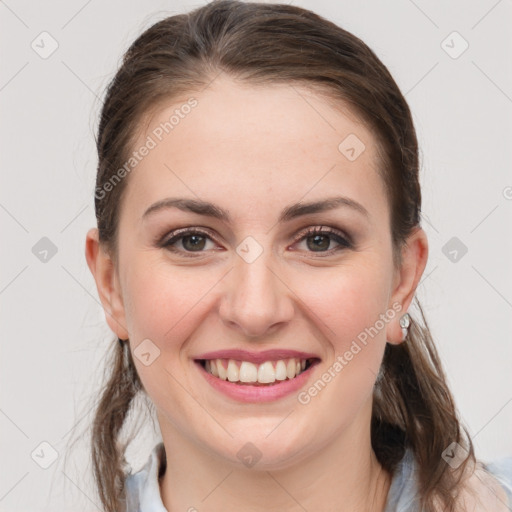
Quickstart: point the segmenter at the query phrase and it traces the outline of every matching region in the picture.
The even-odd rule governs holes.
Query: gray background
[[[91,487],[85,435],[90,397],[97,391],[106,346],[111,338],[84,255],[85,232],[95,225],[93,198],[96,160],[94,138],[101,98],[127,47],[143,29],[167,15],[184,12],[203,2],[88,0],[35,2],[8,0],[0,3],[0,33],[2,52],[0,79],[2,182],[0,190],[1,259],[0,264],[0,390],[0,511],[100,510]],[[459,411],[473,438],[480,458],[489,460],[512,454],[512,240],[512,115],[511,1],[359,1],[296,0],[291,3],[311,9],[361,37],[385,63],[405,95],[412,110],[421,147],[424,206],[423,225],[431,242],[429,262],[418,292],[438,346]],[[150,428],[133,454],[134,467],[143,464],[157,436]],[[41,261],[36,252],[43,237],[50,239],[57,252]],[[70,462],[63,465],[67,446],[74,435],[79,439]],[[57,50],[45,59],[39,53],[51,49],[49,36],[39,36],[45,30],[58,44]],[[40,466],[51,461],[52,449],[59,455],[46,470]],[[461,55],[464,40],[470,45]]]

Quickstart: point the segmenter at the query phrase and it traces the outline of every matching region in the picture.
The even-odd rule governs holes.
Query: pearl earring
[[[410,314],[406,313],[400,318],[399,322],[401,329],[402,327],[403,340],[405,339],[408,333],[408,329],[410,325],[410,319],[411,321]]]

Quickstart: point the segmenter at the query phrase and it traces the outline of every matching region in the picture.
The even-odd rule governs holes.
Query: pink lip
[[[312,372],[318,361],[318,357],[311,366],[296,377],[290,380],[277,381],[273,384],[265,385],[237,384],[214,376],[205,370],[199,361],[196,361],[196,365],[205,379],[213,388],[231,398],[241,402],[266,402],[273,401],[294,393],[304,386],[312,374]],[[293,358],[299,356],[289,356]]]
[[[308,359],[312,358],[319,359],[318,355],[293,350],[279,349],[274,349],[257,352],[253,352],[242,350],[230,349],[232,350],[219,350],[206,353],[194,357],[195,360],[228,359],[251,362],[255,364],[260,364],[266,361],[276,361],[282,359],[296,358],[303,359]]]

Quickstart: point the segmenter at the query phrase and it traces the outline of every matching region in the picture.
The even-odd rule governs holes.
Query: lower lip
[[[205,379],[211,386],[229,397],[242,402],[267,402],[279,399],[294,393],[305,385],[317,363],[312,364],[308,369],[304,371],[295,378],[282,381],[276,381],[276,383],[268,385],[261,385],[239,384],[218,378],[207,372],[199,362],[195,361]]]

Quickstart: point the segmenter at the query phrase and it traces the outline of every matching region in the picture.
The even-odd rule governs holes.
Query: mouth
[[[320,360],[317,358],[302,358],[292,357],[287,359],[269,360],[265,361],[259,364],[248,361],[222,358],[210,359],[197,359],[196,362],[209,374],[221,380],[245,386],[272,386],[282,382],[292,380],[308,370]]]
[[[217,351],[193,360],[200,373],[212,389],[230,399],[240,402],[268,402],[291,396],[305,386],[312,376],[315,366],[320,363],[321,359],[311,354],[300,353],[295,351],[270,351],[258,353],[253,353],[242,351]]]

